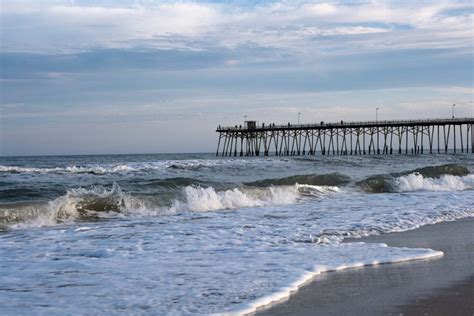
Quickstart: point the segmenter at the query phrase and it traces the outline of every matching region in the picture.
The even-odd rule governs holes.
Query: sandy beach
[[[346,240],[346,242],[361,241],[372,243],[384,243],[391,247],[428,248],[444,251],[442,258],[372,266],[327,273],[318,276],[311,282],[302,287],[285,301],[268,306],[257,312],[257,315],[374,315],[386,314],[401,315],[474,315],[474,218],[425,226],[415,230],[398,233],[393,233],[353,240]]]

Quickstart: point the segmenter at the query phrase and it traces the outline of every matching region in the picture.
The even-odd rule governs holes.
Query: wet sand
[[[442,289],[425,298],[420,296],[413,302],[403,307],[402,310],[403,315],[474,315],[474,277],[472,277],[467,281],[446,289]]]
[[[425,226],[408,232],[394,233],[346,241],[346,242],[357,241],[384,243],[390,246],[416,248],[428,248],[444,251],[444,256],[436,259],[422,260],[391,264],[385,264],[325,273],[318,276],[311,282],[302,287],[285,301],[268,306],[258,311],[257,315],[399,315],[474,315],[474,217],[457,221]]]

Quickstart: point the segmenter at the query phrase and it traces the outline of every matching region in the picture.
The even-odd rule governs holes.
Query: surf
[[[381,193],[419,191],[455,191],[474,189],[473,176],[466,166],[457,164],[445,164],[447,165],[432,166],[424,167],[402,172],[379,175],[372,176],[356,183],[362,190],[371,193]]]

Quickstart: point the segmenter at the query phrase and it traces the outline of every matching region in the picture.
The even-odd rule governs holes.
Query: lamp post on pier
[[[456,104],[453,104],[452,107],[452,117],[454,120],[454,111]]]
[[[300,118],[301,112],[298,112],[298,126],[300,123]]]
[[[378,121],[378,112],[379,108],[377,106],[376,111],[376,124]]]

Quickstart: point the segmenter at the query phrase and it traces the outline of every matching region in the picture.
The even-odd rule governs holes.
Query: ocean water
[[[435,258],[444,255],[435,249],[398,248],[360,242],[341,243],[344,238],[409,230],[425,225],[473,216],[474,154],[443,155],[343,156],[232,158],[217,158],[210,154],[181,154],[177,155],[133,155],[30,157],[0,157],[0,298],[2,314],[170,314],[174,315],[203,314],[241,314],[286,296],[305,282],[323,272],[373,264]]]

